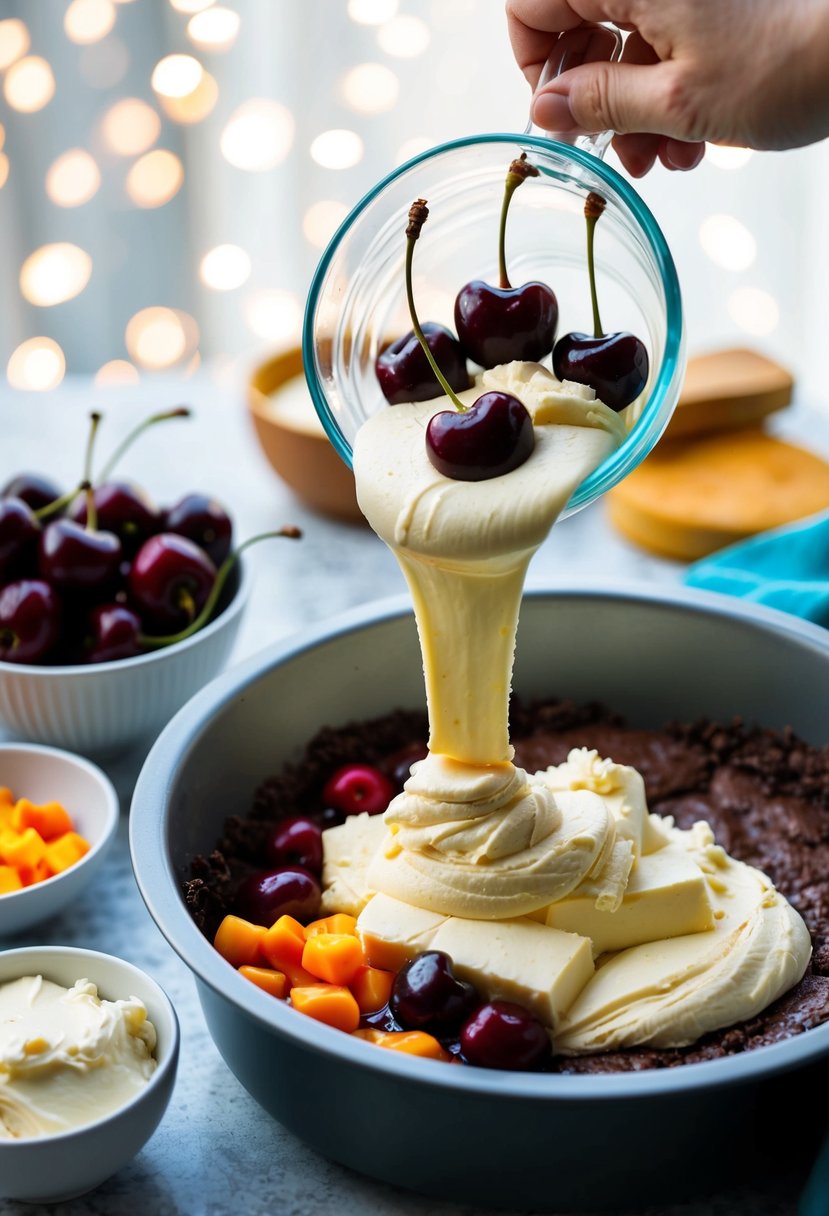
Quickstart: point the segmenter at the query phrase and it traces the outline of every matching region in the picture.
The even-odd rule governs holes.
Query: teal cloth
[[[829,627],[829,511],[791,525],[766,532],[722,550],[692,565],[687,572],[685,580],[690,586],[740,597],[778,609]]]

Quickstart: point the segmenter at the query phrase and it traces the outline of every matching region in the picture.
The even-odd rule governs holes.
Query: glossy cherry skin
[[[56,644],[60,635],[61,607],[58,595],[47,582],[37,579],[24,579],[9,584],[0,591],[0,660],[15,663],[36,663],[43,659]]]
[[[88,639],[84,656],[87,663],[98,663],[130,658],[142,653],[143,648],[140,639],[143,624],[137,614],[123,604],[107,603],[95,607],[90,614],[88,624]]]
[[[41,526],[30,507],[21,498],[9,497],[0,499],[0,578],[29,563],[29,559],[34,557],[41,530]]]
[[[232,540],[232,523],[226,511],[218,501],[201,494],[190,493],[167,510],[164,530],[184,536],[200,546],[218,567],[230,553]]]
[[[63,518],[53,521],[44,528],[39,544],[38,563],[41,576],[58,589],[77,591],[102,591],[117,582],[122,556],[121,542],[114,533],[101,531],[91,532],[72,520]]]
[[[96,524],[98,529],[115,533],[120,538],[125,553],[132,553],[149,537],[160,529],[161,519],[157,509],[141,488],[122,482],[109,482],[96,487],[93,494],[96,511]],[[87,522],[87,494],[80,494],[72,503],[68,512],[69,517],[84,526]]]
[[[426,951],[405,965],[396,975],[392,989],[389,1006],[397,1021],[406,1029],[428,1029],[451,1031],[465,1021],[481,1001],[473,985],[460,979],[454,974],[451,959],[442,951]]]
[[[460,289],[455,304],[455,322],[461,346],[469,358],[485,369],[516,360],[539,361],[552,351],[558,320],[558,304],[555,294],[547,285],[537,281],[528,282],[518,287],[505,288],[495,287],[482,280],[474,280]]]
[[[551,1054],[551,1044],[547,1031],[540,1021],[520,1006],[506,1001],[496,1000],[482,1005],[463,1025],[460,1037],[460,1045],[466,1059],[471,1064],[489,1068],[526,1070],[537,1069],[547,1061]]]
[[[255,923],[270,927],[281,915],[289,915],[304,923],[314,919],[318,913],[321,891],[317,878],[307,870],[297,866],[292,866],[254,873],[244,880],[237,893],[236,905],[241,916]]]
[[[428,751],[425,743],[413,742],[400,749],[387,759],[384,765],[398,789],[402,789],[411,774],[412,765],[426,758]]]
[[[48,479],[38,474],[30,473],[23,473],[12,478],[0,492],[0,497],[15,497],[22,500],[35,512],[58,499],[62,493],[59,487]]]
[[[147,540],[135,556],[128,577],[128,591],[132,604],[154,629],[175,631],[187,626],[203,607],[216,578],[216,568],[201,548],[187,538],[171,533],[160,533]]]
[[[443,395],[444,391],[433,371],[414,331],[411,330],[379,353],[375,365],[376,375],[385,398],[391,404],[428,400]],[[422,329],[430,350],[441,372],[455,392],[459,392],[471,387],[464,353],[457,339],[446,327],[432,322],[424,322]]]
[[[336,771],[325,784],[322,795],[324,803],[345,815],[364,813],[377,814],[384,812],[397,791],[387,776],[378,769],[369,765],[353,764],[344,766]]]
[[[591,386],[601,401],[611,409],[619,411],[636,399],[646,384],[649,372],[649,359],[647,351],[641,340],[631,333],[619,332],[604,335],[598,338],[588,334],[575,332],[563,335],[556,344],[553,353],[553,366],[556,377]]]
[[[299,866],[317,873],[321,873],[323,856],[322,834],[321,827],[309,818],[295,817],[282,820],[276,825],[266,841],[264,853],[265,857],[270,864],[276,866]]]
[[[486,392],[465,412],[449,410],[439,412],[430,419],[426,431],[426,447],[429,460],[444,476],[456,480],[477,481],[491,479],[511,471],[525,462],[534,449],[535,441],[532,419],[524,406],[515,396],[501,392]]]

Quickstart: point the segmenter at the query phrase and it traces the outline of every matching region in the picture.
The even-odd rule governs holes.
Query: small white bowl
[[[74,947],[31,947],[0,953],[0,984],[32,973],[68,987],[84,977],[97,985],[100,997],[113,1000],[137,997],[143,1002],[158,1036],[155,1054],[158,1065],[145,1087],[124,1106],[102,1118],[65,1133],[22,1140],[0,1140],[0,1199],[47,1203],[65,1201],[91,1191],[124,1166],[140,1151],[157,1127],[168,1105],[175,1079],[179,1048],[179,1032],[177,1016],[166,994],[147,974],[118,957]]]
[[[21,739],[48,744],[98,756],[115,754],[157,734],[184,703],[223,668],[235,640],[249,592],[250,578],[244,559],[240,560],[220,601],[220,612],[207,625],[185,641],[132,658],[96,664],[54,666],[0,662],[0,725]]]
[[[85,890],[93,876],[97,872],[114,840],[119,818],[119,801],[112,783],[99,768],[82,758],[53,748],[27,744],[0,744],[0,785],[9,787],[16,798],[24,797],[37,804],[54,800],[62,803],[72,818],[75,830],[89,841],[92,847],[80,860],[61,873],[20,890],[0,895],[0,938],[18,932],[57,913]]]

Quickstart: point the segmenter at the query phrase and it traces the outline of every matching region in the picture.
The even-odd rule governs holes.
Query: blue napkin
[[[686,573],[685,583],[699,588],[742,597],[829,627],[829,511],[781,528],[772,530],[722,550],[693,564]]]

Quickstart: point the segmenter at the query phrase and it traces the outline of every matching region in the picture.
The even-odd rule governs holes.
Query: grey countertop
[[[28,944],[78,944],[122,956],[154,975],[171,997],[181,1021],[182,1049],[175,1094],[157,1133],[131,1164],[87,1197],[48,1209],[0,1202],[2,1216],[33,1216],[45,1210],[75,1216],[170,1216],[174,1214],[256,1216],[277,1212],[293,1216],[460,1216],[473,1210],[439,1202],[371,1181],[321,1158],[264,1113],[226,1067],[208,1035],[190,973],[166,943],[143,906],[132,875],[127,844],[127,815],[131,790],[143,756],[133,753],[108,766],[123,801],[117,845],[100,877],[64,915],[1,943],[6,949]],[[304,509],[270,469],[259,450],[243,405],[243,377],[222,386],[204,374],[188,382],[159,379],[132,388],[95,391],[88,380],[76,378],[47,396],[0,390],[0,483],[22,469],[39,470],[70,486],[80,475],[89,409],[104,409],[101,445],[104,452],[144,413],[185,400],[194,404],[192,421],[171,423],[145,435],[121,467],[125,475],[142,484],[159,503],[170,503],[190,489],[212,493],[229,506],[240,538],[286,523],[298,523],[306,535],[299,545],[261,545],[251,553],[255,585],[233,658],[237,660],[294,631],[350,607],[405,590],[391,554],[366,528],[329,521]],[[561,524],[539,553],[530,571],[530,585],[551,585],[577,577],[678,582],[683,568],[636,551],[611,531],[600,503]],[[689,1204],[655,1210],[647,1216],[782,1216],[795,1210],[794,1183],[783,1181],[760,1192],[748,1187]],[[800,404],[785,415],[778,427],[793,437],[806,434],[829,452],[829,413]]]

